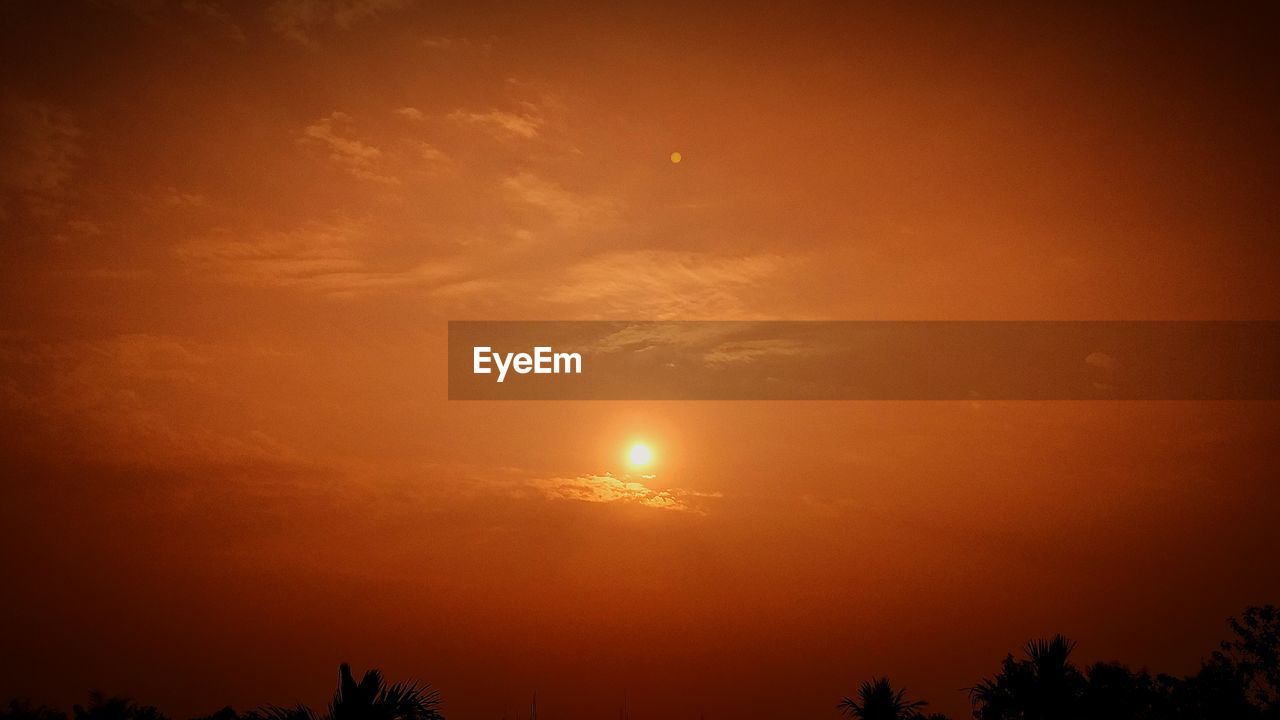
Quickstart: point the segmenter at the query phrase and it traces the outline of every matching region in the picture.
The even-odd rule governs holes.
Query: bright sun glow
[[[636,443],[629,448],[628,455],[628,459],[631,465],[636,466],[645,466],[651,463],[653,459],[653,453],[649,446],[643,443]]]

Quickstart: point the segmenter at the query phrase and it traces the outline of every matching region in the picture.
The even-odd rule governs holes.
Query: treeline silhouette
[[[409,682],[388,685],[379,670],[369,670],[358,683],[345,663],[340,666],[338,687],[325,713],[321,714],[302,704],[287,707],[271,705],[239,714],[229,705],[209,715],[191,720],[445,720],[439,710],[440,698],[438,691],[425,684]],[[109,697],[94,691],[87,706],[74,705],[70,719],[62,710],[41,706],[34,706],[26,700],[14,699],[0,713],[0,720],[171,720],[154,706],[137,704],[129,698]]]
[[[1152,673],[1113,662],[1098,662],[1081,668],[1070,660],[1076,643],[1062,636],[1028,642],[1019,657],[1007,655],[998,672],[967,689],[974,720],[1280,720],[1280,609],[1270,605],[1249,608],[1228,622],[1233,636],[1211,653],[1195,674],[1183,677]],[[268,706],[241,713],[229,706],[196,720],[442,720],[440,694],[430,686],[414,682],[387,684],[379,671],[370,669],[357,683],[347,664],[340,666],[338,689],[323,715],[304,705]],[[0,720],[171,720],[155,707],[94,692],[87,705],[75,705],[70,716],[61,710],[14,699],[0,711]],[[926,713],[927,701],[910,699],[905,688],[896,689],[887,678],[875,678],[861,684],[853,697],[845,697],[836,707],[853,720],[951,720],[944,715]]]
[[[1280,610],[1273,606],[1248,607],[1241,616],[1228,621],[1234,637],[1221,643],[1191,676],[1179,677],[1132,669],[1120,663],[1100,662],[1081,668],[1070,660],[1076,643],[1060,635],[1044,640],[1033,640],[1024,646],[1021,657],[1007,655],[998,672],[967,689],[975,720],[1280,720]],[[879,678],[863,683],[854,697],[846,697],[838,706],[848,716],[857,720],[950,720],[943,714],[925,714],[926,702],[910,700],[905,689],[895,689],[887,679]]]

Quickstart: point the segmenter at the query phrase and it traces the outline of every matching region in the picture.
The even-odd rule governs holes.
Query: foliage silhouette
[[[862,683],[857,694],[857,700],[845,696],[838,706],[844,714],[857,720],[913,720],[922,716],[918,710],[928,704],[923,701],[910,702],[905,699],[906,692],[905,688],[894,691],[889,681],[884,678],[874,678]]]
[[[1211,653],[1195,674],[1183,677],[1136,671],[1118,663],[1098,662],[1081,669],[1071,661],[1075,643],[1060,635],[1027,643],[1020,659],[1008,654],[996,674],[968,689],[975,720],[1280,720],[1280,610],[1269,605],[1249,608],[1228,623],[1233,636]],[[415,682],[388,685],[379,671],[370,669],[358,682],[347,664],[340,666],[337,691],[323,716],[302,704],[292,707],[269,706],[242,714],[228,706],[198,720],[443,720],[438,690]],[[60,710],[18,699],[0,707],[0,720],[170,720],[156,708],[94,692],[86,706],[75,705],[70,716]],[[875,678],[861,684],[855,697],[845,697],[837,706],[851,720],[947,720],[943,715],[923,715],[924,701],[907,699],[906,689],[895,689],[887,678]]]
[[[1085,676],[1086,685],[1081,701],[1081,716],[1098,720],[1132,720],[1140,718],[1152,718],[1156,705],[1156,683],[1146,670],[1135,672],[1123,665],[1115,663],[1099,662],[1089,667]]]
[[[1060,635],[1027,643],[1019,660],[1010,654],[1003,661],[999,672],[968,689],[975,720],[1280,720],[1280,610],[1270,605],[1247,608],[1240,617],[1228,621],[1234,635],[1205,660],[1196,674],[1182,678],[1162,674],[1154,678],[1145,670],[1136,671],[1117,663],[1097,662],[1082,670],[1070,660],[1076,643]],[[840,706],[853,717],[920,718],[917,703],[894,710],[894,702],[902,703],[905,693],[894,693],[887,679],[863,684],[858,701],[847,699]],[[883,715],[863,714],[873,698],[877,707],[890,707]],[[942,716],[934,715],[927,720],[942,720]]]
[[[338,687],[325,715],[321,719],[312,709],[300,704],[290,708],[271,706],[246,714],[245,720],[445,720],[439,710],[440,698],[439,692],[429,686],[413,682],[386,685],[382,674],[376,669],[367,671],[358,683],[354,678],[349,665],[344,663],[340,666]]]
[[[1257,706],[1274,708],[1280,705],[1280,609],[1273,606],[1248,607],[1240,619],[1232,618],[1229,623],[1237,638],[1224,642],[1214,656],[1214,660],[1222,662],[1236,669],[1245,685],[1250,701]]]
[[[1024,660],[1015,660],[1011,654],[1004,660],[1001,672],[994,677],[985,679],[969,690],[975,708],[974,716],[980,720],[1032,719],[1041,720],[1066,720],[1079,716],[1087,683],[1085,678],[1069,660],[1076,644],[1059,634],[1051,639],[1031,641],[1024,647]]]
[[[0,708],[0,720],[67,720],[67,715],[63,711],[45,706],[33,706],[29,700],[23,699],[12,699],[5,708]]]
[[[152,706],[142,706],[135,703],[131,699],[120,697],[108,697],[102,693],[94,691],[90,696],[90,703],[86,706],[77,705],[73,706],[73,720],[169,720],[158,709]]]
[[[242,720],[242,716],[234,710],[234,708],[228,705],[209,715],[190,719],[193,720]]]

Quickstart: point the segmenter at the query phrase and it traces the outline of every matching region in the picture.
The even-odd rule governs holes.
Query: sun
[[[677,151],[670,154],[670,159],[673,164],[677,164],[681,162],[682,158],[682,154]]]
[[[637,467],[641,467],[649,465],[653,460],[653,453],[651,449],[647,444],[641,443],[635,443],[628,449],[628,460],[631,465]]]

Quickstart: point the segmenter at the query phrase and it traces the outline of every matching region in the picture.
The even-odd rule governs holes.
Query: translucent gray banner
[[[456,400],[1272,400],[1280,399],[1280,322],[1268,321],[935,321],[666,321],[644,322],[586,321],[455,321],[449,323],[449,398]]]

